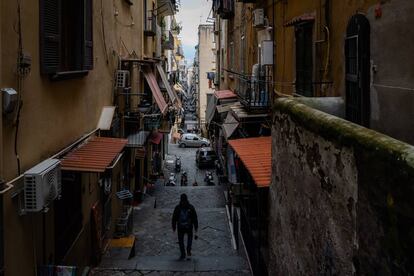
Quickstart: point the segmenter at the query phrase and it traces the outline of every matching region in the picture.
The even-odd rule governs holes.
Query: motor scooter
[[[205,181],[207,186],[214,186],[215,184],[214,185],[214,181],[212,173],[213,172],[207,171],[205,175],[204,181]]]
[[[181,186],[187,186],[188,182],[188,180],[187,173],[184,171],[183,170],[181,177]]]
[[[166,186],[176,186],[176,178],[174,173],[170,173],[168,180],[165,185]]]
[[[175,166],[175,170],[177,173],[181,171],[181,157],[177,157],[176,155]]]

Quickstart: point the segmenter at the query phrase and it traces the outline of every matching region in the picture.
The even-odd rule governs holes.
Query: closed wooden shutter
[[[84,32],[84,51],[83,55],[84,63],[83,69],[86,70],[92,70],[93,68],[93,11],[92,0],[83,0],[84,2],[84,24],[83,28]]]
[[[61,22],[60,18],[61,14],[61,0],[39,0],[40,20],[40,53],[41,73],[46,74],[56,73],[59,69],[60,64],[61,48]]]

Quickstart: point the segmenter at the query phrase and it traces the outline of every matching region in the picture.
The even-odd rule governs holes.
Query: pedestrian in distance
[[[195,232],[195,239],[197,239],[198,224],[198,220],[196,211],[193,205],[190,204],[186,194],[181,194],[180,203],[175,207],[174,212],[172,218],[172,228],[174,232],[177,230],[178,236],[178,240],[181,254],[180,256],[180,260],[186,259],[186,253],[188,258],[191,257],[191,252],[193,236],[193,228]],[[184,238],[185,233],[187,236],[187,246],[185,251]]]

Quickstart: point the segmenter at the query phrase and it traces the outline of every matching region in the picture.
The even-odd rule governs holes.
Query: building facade
[[[100,1],[56,1],[42,0],[37,2],[4,1],[0,7],[1,21],[0,59],[1,63],[1,95],[7,104],[3,105],[0,129],[0,180],[1,184],[0,271],[8,275],[35,275],[59,265],[66,265],[81,273],[84,267],[97,263],[107,241],[120,233],[119,219],[127,212],[131,200],[139,200],[139,195],[144,193],[152,175],[159,173],[159,166],[154,157],[161,156],[165,153],[165,137],[161,134],[168,129],[170,118],[168,105],[174,106],[174,95],[160,89],[155,79],[162,83],[162,70],[158,70],[161,18],[176,11],[176,1],[166,1],[166,10],[157,9],[158,1]],[[51,157],[61,163],[56,168],[61,176],[61,191],[51,190],[49,197],[60,199],[50,201],[41,211],[33,212],[27,208],[27,171]],[[87,152],[87,159],[97,163],[103,162],[95,150],[102,148],[111,151],[104,165],[82,164],[70,158],[82,152]],[[148,118],[142,114],[144,108]]]
[[[198,109],[197,111],[198,115],[199,123],[202,129],[205,130],[206,114],[206,110],[209,97],[211,97],[214,90],[214,76],[216,68],[215,63],[215,51],[214,38],[213,25],[199,25],[198,32],[198,47],[197,56],[198,56],[196,60],[197,64],[197,69],[198,83],[196,83],[197,87],[198,95]]]
[[[217,90],[229,90],[237,95],[240,103],[227,107],[219,104],[208,123],[212,139],[221,148],[236,138],[251,137],[236,115],[241,109],[249,115],[266,113],[272,106],[272,182],[269,188],[268,210],[262,210],[269,222],[268,235],[265,245],[256,241],[267,250],[260,252],[248,248],[255,236],[252,232],[233,229],[237,236],[245,239],[244,244],[253,269],[263,259],[270,275],[307,274],[403,274],[412,272],[411,261],[412,255],[403,244],[412,242],[406,239],[408,228],[396,222],[410,220],[412,216],[405,217],[404,213],[412,208],[403,194],[391,188],[395,183],[393,179],[399,179],[399,190],[409,193],[407,184],[412,177],[409,157],[412,150],[412,122],[411,93],[414,79],[412,61],[412,31],[407,23],[413,21],[409,16],[414,7],[410,1],[249,1],[217,0],[213,3],[217,49],[216,69],[218,73],[215,82]],[[231,159],[238,159],[231,150],[221,150],[229,183],[238,181],[236,166]],[[232,210],[247,210],[243,200],[257,192],[242,190],[238,196],[233,188],[228,195],[234,194]],[[372,176],[373,172],[395,162],[399,155],[403,163],[390,175]],[[370,190],[373,178],[382,186],[381,191]],[[233,136],[220,138],[220,131],[225,135],[230,126]],[[331,114],[325,115],[311,108]],[[310,238],[305,244],[302,237]],[[258,275],[262,275],[260,271],[253,271]]]

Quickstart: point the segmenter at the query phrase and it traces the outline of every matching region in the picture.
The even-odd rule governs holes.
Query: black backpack
[[[191,229],[192,225],[191,218],[191,210],[188,208],[181,208],[179,214],[178,223],[178,227],[181,229]]]

